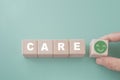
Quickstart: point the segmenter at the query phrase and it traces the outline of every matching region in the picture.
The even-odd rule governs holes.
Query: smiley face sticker
[[[100,54],[104,53],[107,49],[107,44],[103,41],[97,41],[94,46],[95,51]]]

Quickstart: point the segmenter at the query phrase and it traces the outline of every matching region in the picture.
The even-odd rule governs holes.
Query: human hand
[[[120,71],[120,59],[119,58],[109,57],[101,57],[96,59],[96,63],[105,67],[111,70],[118,71]],[[120,41],[120,32],[116,33],[114,33],[106,35],[100,38],[103,39],[108,40],[110,42],[116,42]]]

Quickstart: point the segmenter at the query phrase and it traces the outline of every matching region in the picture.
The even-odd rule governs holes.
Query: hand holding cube
[[[55,46],[54,41],[42,40],[43,41],[39,40],[41,41],[35,40],[23,40],[22,43],[22,47],[23,55],[26,57],[80,57],[85,55],[85,44],[84,40],[82,41],[77,40],[77,42],[73,40],[69,40],[67,43],[65,40],[65,44],[67,44],[67,46],[63,45],[64,42],[63,40],[61,45],[61,42],[59,45]],[[120,33],[114,33],[112,34],[111,34],[104,36],[100,39],[96,39],[92,40],[91,44],[90,45],[90,57],[96,57],[97,59],[96,58],[96,63],[105,67],[112,70],[119,71],[120,71],[120,60],[119,58],[107,57],[108,53],[108,42],[115,42],[120,41]],[[54,48],[57,47],[56,49],[58,49],[58,47],[61,47],[62,50],[62,46],[63,46],[65,50],[66,47],[68,49],[62,53],[61,52],[63,51],[53,51]],[[48,50],[47,48],[46,50],[46,46],[50,49]],[[42,46],[38,45],[41,44],[42,44]],[[59,41],[60,40],[56,41],[59,42]],[[45,50],[47,51],[44,51]],[[69,55],[66,55],[67,54]],[[54,56],[55,55],[57,56]]]

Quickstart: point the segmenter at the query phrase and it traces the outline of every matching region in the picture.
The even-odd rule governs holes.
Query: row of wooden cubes
[[[81,57],[85,55],[85,41],[81,39],[80,40],[78,39],[76,40],[23,40],[22,43],[22,52],[25,57]]]
[[[22,43],[22,52],[25,57],[80,57],[84,56],[86,51],[84,50],[86,50],[85,47],[85,41],[82,39],[77,39],[75,40],[23,40]],[[98,57],[107,56],[108,54],[108,42],[107,40],[95,39],[93,40],[92,40],[90,44],[90,48],[89,53],[90,51],[90,57]]]

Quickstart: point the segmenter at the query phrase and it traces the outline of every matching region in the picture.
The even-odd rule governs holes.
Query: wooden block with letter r
[[[54,40],[54,57],[69,57],[69,47],[68,40]]]

